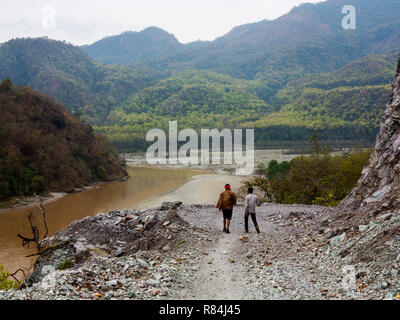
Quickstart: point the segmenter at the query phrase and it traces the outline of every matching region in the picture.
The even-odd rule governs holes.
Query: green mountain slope
[[[145,148],[144,138],[148,130],[154,128],[168,129],[168,120],[178,120],[181,128],[255,128],[257,144],[261,146],[265,142],[307,141],[315,130],[323,140],[363,140],[364,144],[373,141],[379,126],[380,119],[388,98],[390,88],[389,84],[394,75],[396,64],[396,54],[386,56],[369,56],[351,63],[335,72],[308,76],[291,82],[271,99],[273,106],[266,103],[263,96],[265,92],[265,82],[258,80],[241,80],[213,72],[193,70],[181,72],[150,87],[132,96],[110,113],[105,125],[97,128],[101,132],[107,134],[115,145],[123,149]]]
[[[30,88],[26,87],[19,89],[12,87],[11,81],[5,80],[0,85],[0,200],[6,199],[12,196],[22,196],[38,194],[48,191],[71,191],[75,188],[84,186],[96,181],[118,179],[124,177],[125,171],[121,166],[119,160],[103,137],[95,135],[92,129],[68,113],[65,109],[48,97],[34,92]]]
[[[374,142],[377,133],[384,108],[387,103],[391,85],[370,86],[349,88],[345,87],[327,90],[306,88],[297,99],[290,104],[284,106],[279,112],[273,113],[256,121],[244,125],[257,128],[258,138],[262,140],[285,141],[308,140],[313,131],[317,131],[320,138],[324,140],[359,140],[365,143]]]
[[[181,72],[169,78],[162,80],[152,87],[145,89],[126,100],[122,105],[111,112],[106,121],[105,125],[98,128],[100,132],[107,134],[116,145],[123,149],[134,149],[144,145],[143,141],[148,130],[154,128],[168,129],[168,121],[177,120],[180,128],[191,128],[195,129],[206,128],[238,128],[242,122],[256,121],[260,116],[273,112],[272,108],[260,98],[256,96],[256,92],[261,90],[262,85],[254,81],[237,80],[231,77],[210,72],[193,70]]]
[[[310,75],[300,79],[289,82],[283,89],[279,90],[274,99],[274,104],[282,106],[292,102],[301,95],[304,89],[309,88],[314,88],[327,90],[342,87],[354,87],[390,84],[395,73],[397,57],[396,53],[387,55],[373,55],[353,61],[337,71],[330,73]]]
[[[284,141],[307,140],[314,130],[318,132],[320,138],[327,140],[362,140],[366,142],[373,142],[379,127],[381,117],[388,100],[391,82],[395,73],[397,60],[396,55],[370,56],[352,62],[335,72],[325,74],[311,75],[295,81],[289,82],[286,87],[280,90],[273,99],[275,106],[282,106],[278,111],[261,118],[257,121],[244,124],[248,126],[256,127],[260,139],[265,140]]]
[[[154,79],[159,76],[150,70],[135,70],[131,68],[120,66],[105,66],[98,63],[84,54],[79,48],[63,42],[42,38],[36,39],[20,39],[12,40],[0,46],[0,78],[9,77],[15,84],[29,86],[36,90],[52,95],[59,101],[65,104],[71,112],[82,114],[84,119],[92,123],[99,123],[107,116],[113,105],[125,99],[130,95],[155,82]]]

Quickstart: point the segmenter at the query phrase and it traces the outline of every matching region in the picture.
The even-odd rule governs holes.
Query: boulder
[[[331,247],[332,246],[337,246],[345,242],[346,240],[346,234],[345,232],[343,233],[342,234],[335,237],[330,240]]]
[[[182,204],[182,202],[180,201],[175,201],[171,202],[163,202],[160,208],[161,211],[174,210],[175,210],[181,206]]]
[[[138,264],[140,266],[144,268],[149,268],[150,266],[146,261],[140,258],[137,258],[136,261]]]

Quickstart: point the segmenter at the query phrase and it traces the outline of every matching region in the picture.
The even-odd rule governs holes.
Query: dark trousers
[[[248,217],[250,216],[252,220],[255,227],[259,226],[258,225],[256,218],[256,214],[254,213],[249,213],[247,216],[245,213],[244,217],[245,223],[245,230],[248,231]]]

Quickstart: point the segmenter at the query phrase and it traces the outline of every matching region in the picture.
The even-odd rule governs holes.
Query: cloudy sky
[[[179,41],[185,43],[197,40],[212,40],[226,33],[236,26],[265,19],[274,19],[286,13],[294,6],[304,2],[318,2],[322,0],[111,0],[15,0],[10,1],[0,1],[0,43],[16,37],[32,37],[47,36],[54,39],[67,41],[77,45],[88,44],[107,36],[118,34],[124,31],[139,31],[150,26],[157,26],[175,35]]]

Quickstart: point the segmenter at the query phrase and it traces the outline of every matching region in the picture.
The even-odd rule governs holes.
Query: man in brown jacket
[[[225,191],[221,193],[218,202],[216,206],[219,210],[220,212],[222,209],[223,215],[223,223],[224,225],[223,232],[230,233],[229,229],[230,225],[230,221],[232,217],[233,206],[237,204],[235,203],[237,202],[235,193],[232,192],[229,184],[225,184]]]

